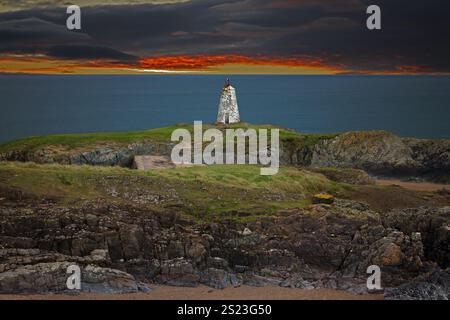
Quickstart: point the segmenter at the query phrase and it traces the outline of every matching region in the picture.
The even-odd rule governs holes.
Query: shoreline
[[[177,287],[160,285],[152,286],[151,292],[147,293],[117,294],[110,294],[83,293],[74,295],[64,294],[32,295],[18,295],[12,294],[0,295],[0,300],[38,300],[42,301],[49,300],[157,300],[174,300],[178,301],[187,300],[384,300],[383,294],[377,294],[357,295],[344,291],[329,289],[316,289],[310,290],[287,288],[276,286],[253,287],[244,285],[239,287],[231,287],[224,289],[215,289],[202,285],[195,287]]]

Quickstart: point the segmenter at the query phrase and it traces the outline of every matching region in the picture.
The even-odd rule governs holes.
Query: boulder
[[[182,258],[162,261],[164,262],[161,265],[161,270],[160,274],[156,277],[156,281],[163,284],[175,286],[194,287],[198,285],[200,280],[200,276],[198,271],[191,262],[186,260]]]
[[[50,263],[41,263],[34,265],[29,265],[21,266],[5,272],[0,273],[0,293],[5,294],[16,294],[20,293],[27,294],[57,293],[78,292],[69,290],[66,284],[67,280],[70,275],[66,273],[69,266],[74,264],[70,262],[54,262]],[[81,292],[114,294],[131,293],[137,292],[141,289],[145,289],[146,286],[137,282],[133,276],[122,271],[108,268],[103,268],[93,265],[89,265],[85,267],[81,267]]]

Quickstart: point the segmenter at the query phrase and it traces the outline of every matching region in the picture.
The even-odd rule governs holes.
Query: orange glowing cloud
[[[137,63],[119,63],[101,60],[80,61],[56,59],[43,56],[33,57],[0,57],[0,72],[19,73],[99,73],[132,73],[153,72],[157,73],[172,72],[200,73],[281,73],[316,74],[320,73],[331,74],[342,72],[342,68],[324,65],[323,60],[306,57],[283,58],[262,56],[256,57],[250,57],[241,55],[191,56],[169,56],[149,57],[141,58]]]
[[[134,63],[119,63],[114,61],[96,60],[72,60],[56,59],[40,55],[42,56],[6,56],[0,57],[0,73],[60,74],[128,74],[157,73],[220,74],[339,74],[352,73],[375,74],[416,74],[426,72],[421,66],[394,66],[394,70],[383,72],[377,72],[360,70],[351,72],[343,66],[334,66],[328,65],[321,59],[309,57],[293,57],[287,58],[264,56],[251,57],[240,55],[220,55],[210,56],[206,55],[194,56],[183,55],[177,56],[144,57]]]
[[[262,56],[256,57],[251,57],[240,55],[227,55],[203,56],[176,56],[154,57],[140,59],[139,66],[143,68],[160,68],[173,70],[174,69],[198,69],[202,70],[223,65],[233,64],[244,65],[267,66],[305,67],[331,69],[335,69],[324,65],[322,60],[310,58],[282,58]]]

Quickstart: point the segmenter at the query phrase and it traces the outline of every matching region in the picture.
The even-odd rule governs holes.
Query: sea
[[[28,136],[68,133],[103,132],[140,130],[196,121],[215,122],[221,89],[228,77],[221,75],[136,75],[132,76],[38,75],[0,75],[0,143]],[[401,136],[424,138],[450,138],[450,76],[374,76],[352,75],[301,76],[293,75],[236,75],[229,78],[235,88],[242,121],[254,124],[271,124],[307,133],[332,133],[365,130],[386,130]]]

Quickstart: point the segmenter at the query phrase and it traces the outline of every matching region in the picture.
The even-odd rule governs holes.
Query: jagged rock
[[[227,270],[229,267],[227,260],[224,259],[219,257],[209,257],[207,261],[207,265],[212,268]]]
[[[400,247],[394,243],[384,243],[378,250],[374,258],[372,258],[372,262],[377,265],[382,266],[396,266],[400,265],[403,261],[404,255]]]
[[[385,293],[385,299],[388,300],[448,300],[448,296],[444,290],[440,287],[434,284],[425,282],[416,282],[404,284],[397,288],[389,290]]]
[[[423,170],[423,174],[428,176],[434,180],[446,183],[450,181],[450,140],[448,139],[427,140],[423,139],[403,138],[402,140],[412,151],[412,157],[421,164]]]
[[[221,269],[210,268],[201,273],[200,282],[204,284],[213,288],[219,289],[223,289],[232,286],[236,287],[241,285],[243,282],[242,277],[226,271]]]
[[[36,246],[36,240],[31,238],[23,237],[18,237],[0,236],[0,244],[5,247],[12,248],[20,248],[27,249],[32,248]]]
[[[89,265],[82,270],[82,278],[81,291],[83,292],[98,293],[113,294],[134,293],[140,291],[148,292],[149,288],[145,284],[137,282],[133,276],[122,271],[106,268],[101,268],[93,265]]]
[[[413,152],[400,138],[390,133],[381,131],[374,131],[372,132],[350,132],[342,134],[331,140],[323,140],[316,145],[312,156],[311,165],[317,167],[344,167],[361,169],[377,173],[413,173],[419,171],[422,167],[421,163],[413,158]]]
[[[74,263],[67,262],[54,262],[52,263],[41,263],[34,265],[28,265],[19,267],[15,269],[0,273],[0,293],[6,294],[11,293],[25,293],[29,294],[36,293],[57,293],[68,292],[66,283],[69,276],[66,272],[68,267]],[[81,278],[81,292],[118,294],[138,292],[140,288],[144,288],[145,286],[136,282],[133,276],[121,271],[108,268],[101,268],[93,265],[89,265],[82,269]]]
[[[450,266],[450,252],[448,249],[450,245],[450,226],[449,221],[450,207],[437,208],[439,209],[427,208],[401,209],[393,210],[383,215],[383,220],[386,226],[400,230],[408,234],[419,232],[421,235],[420,240],[423,244],[424,256],[435,261],[445,268]]]
[[[200,276],[198,272],[191,262],[187,261],[182,258],[177,259],[167,260],[162,262],[161,269],[161,274],[156,278],[157,282],[162,283],[167,285],[178,286],[183,286],[190,287],[197,286],[200,280]]]
[[[382,270],[382,282],[385,287],[400,285],[407,282],[425,280],[416,278],[432,269],[431,262],[436,261],[443,267],[447,261],[449,208],[400,209],[381,214],[372,211],[364,203],[338,199],[333,206],[318,205],[294,210],[252,222],[223,221],[219,219],[205,223],[179,223],[181,219],[176,209],[155,213],[146,208],[124,206],[98,201],[87,202],[81,206],[66,208],[50,204],[42,208],[32,203],[23,202],[20,206],[0,203],[0,277],[4,277],[9,292],[32,289],[37,286],[34,273],[40,264],[73,263],[83,266],[92,265],[99,268],[120,270],[134,277],[135,284],[125,275],[108,272],[106,279],[98,270],[91,288],[105,291],[109,275],[116,280],[116,290],[139,289],[138,281],[184,286],[195,286],[202,282],[217,287],[237,285],[241,280],[250,285],[280,284],[291,287],[329,286],[360,293],[363,282],[348,280],[367,278],[366,270],[369,265],[379,263]],[[60,275],[46,268],[43,287],[51,292],[59,292],[53,283]],[[327,280],[323,276],[331,274],[347,281]],[[253,230],[250,235],[239,234],[246,228]],[[68,278],[64,271],[60,277]]]
[[[315,288],[314,284],[304,279],[303,279],[300,275],[296,274],[282,281],[280,284],[281,287],[285,287],[301,289],[310,290]]]
[[[260,287],[268,285],[280,285],[281,281],[280,279],[276,279],[262,276],[249,272],[251,273],[244,273],[243,276],[243,283],[250,286]]]
[[[319,288],[324,288],[338,290],[344,290],[358,295],[365,294],[369,294],[367,287],[366,281],[364,278],[350,277],[331,277],[329,278],[324,278],[317,282],[316,287]]]
[[[192,240],[191,238],[191,242],[186,251],[187,257],[191,258],[194,262],[198,262],[202,260],[206,254],[206,250],[204,245],[202,244],[201,239],[197,238],[193,238]]]
[[[106,262],[110,260],[108,250],[101,249],[97,249],[93,251],[92,250],[90,257],[91,255],[92,260],[96,262]]]
[[[132,259],[140,257],[141,253],[141,249],[144,237],[142,229],[137,225],[132,224],[132,225],[129,224],[120,228],[120,241],[124,259]]]
[[[242,236],[231,239],[226,243],[226,246],[233,247],[237,247],[249,245],[256,245],[259,243],[263,240],[263,236],[260,236],[262,235],[256,233],[252,233],[252,234],[246,236]]]

